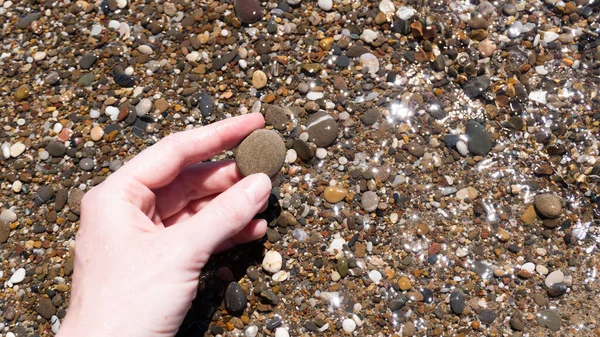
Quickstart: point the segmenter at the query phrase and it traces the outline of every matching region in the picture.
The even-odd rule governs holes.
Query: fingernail
[[[260,204],[260,205],[264,204],[265,200],[268,196],[271,190],[271,182],[267,175],[261,173],[250,175],[251,181],[247,189],[248,197],[255,205]]]

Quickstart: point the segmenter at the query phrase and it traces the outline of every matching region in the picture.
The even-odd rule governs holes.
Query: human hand
[[[240,117],[232,118],[204,127],[171,135],[141,153],[85,195],[81,205],[81,223],[76,238],[75,267],[72,282],[71,299],[66,317],[58,334],[59,337],[82,336],[99,336],[158,337],[175,335],[196,294],[200,272],[212,253],[224,250],[234,245],[258,239],[264,235],[267,226],[265,220],[253,220],[254,216],[266,205],[271,188],[271,182],[265,174],[257,174],[242,178],[234,162],[215,162],[199,163],[226,149],[233,147],[254,130],[263,127],[264,121],[261,114],[250,114]]]

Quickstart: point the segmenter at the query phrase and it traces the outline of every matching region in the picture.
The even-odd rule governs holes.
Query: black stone
[[[122,87],[125,87],[129,88],[135,86],[135,80],[131,76],[124,74],[115,74],[113,78],[116,84]]]
[[[225,292],[225,304],[227,309],[230,314],[234,315],[238,315],[242,313],[245,309],[247,304],[247,299],[242,289],[237,282],[231,282],[227,288]]]
[[[213,105],[212,101],[210,97],[207,92],[201,92],[200,95],[199,104],[199,108],[202,114],[205,118],[210,116],[212,114],[213,110]]]

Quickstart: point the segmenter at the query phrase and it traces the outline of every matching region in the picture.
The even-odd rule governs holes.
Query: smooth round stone
[[[26,148],[25,144],[21,142],[17,142],[10,147],[10,156],[14,158],[19,156],[24,152]]]
[[[307,131],[309,135],[309,140],[315,144],[319,147],[327,147],[336,140],[338,132],[338,125],[331,115],[323,111],[314,114],[309,117],[307,121]]]
[[[405,277],[401,277],[398,281],[398,285],[402,291],[406,291],[411,289],[412,287],[411,283],[409,279]]]
[[[40,61],[46,58],[47,54],[47,53],[42,51],[38,51],[33,55],[33,59],[36,61]]]
[[[92,52],[90,52],[85,55],[79,60],[79,64],[81,69],[89,69],[95,64],[97,60],[97,56]]]
[[[79,161],[79,166],[82,170],[86,171],[90,171],[94,169],[95,164],[93,159],[89,158],[84,158]]]
[[[17,220],[17,216],[15,212],[9,209],[4,209],[0,214],[0,222],[4,222],[11,223]]]
[[[333,5],[333,1],[331,0],[318,0],[318,5],[321,9],[325,11],[329,11],[332,9]]]
[[[489,57],[492,56],[497,47],[497,45],[492,41],[488,39],[485,39],[479,43],[477,47],[479,52],[485,57]]]
[[[263,11],[260,5],[260,0],[235,0],[234,3],[234,7],[235,13],[237,17],[242,23],[247,24],[251,24],[256,22],[262,19],[263,15]]]
[[[267,78],[266,74],[262,71],[261,70],[257,70],[253,73],[252,78],[252,83],[253,87],[257,89],[261,89],[265,87],[267,83]]]
[[[319,159],[325,159],[327,156],[327,150],[323,148],[318,148],[315,152],[315,157]]]
[[[491,150],[492,146],[491,138],[485,126],[473,120],[468,120],[466,128],[466,134],[469,140],[468,145],[469,152],[474,155],[484,156]]]
[[[561,328],[562,318],[559,312],[554,309],[546,309],[548,310],[543,310],[539,312],[536,316],[537,316],[537,323],[541,326],[546,328],[552,331],[557,331]]]
[[[553,194],[546,193],[536,196],[534,202],[534,206],[538,213],[545,218],[553,219],[558,217],[561,213],[561,207],[562,209],[561,201],[559,197]]]
[[[342,187],[336,186],[329,186],[325,188],[324,193],[324,197],[326,201],[332,204],[334,204],[344,200],[348,193],[348,190]]]
[[[39,158],[42,160],[46,160],[50,158],[50,154],[47,151],[43,150],[39,152]]]
[[[28,85],[27,84],[23,84],[15,91],[14,95],[16,100],[19,101],[23,101],[28,99],[31,95],[31,87]]]
[[[379,203],[379,199],[378,194],[372,191],[367,191],[365,192],[364,192],[361,198],[361,205],[364,210],[368,212],[372,212],[376,210],[378,206]]]
[[[117,171],[123,164],[121,160],[116,159],[116,160],[111,161],[109,165],[109,169],[113,172]]]
[[[296,151],[293,149],[289,149],[286,153],[286,163],[294,163],[297,159],[298,156]]]
[[[490,324],[494,323],[493,322],[496,318],[496,314],[494,311],[487,309],[485,309],[481,311],[478,316],[480,321],[489,325]]]
[[[46,149],[52,157],[61,157],[65,155],[66,149],[66,147],[63,142],[53,141],[46,146]]]
[[[103,138],[104,132],[103,128],[99,126],[96,126],[92,128],[90,132],[90,136],[93,141],[98,141]]]
[[[136,113],[139,117],[147,115],[151,110],[152,106],[152,101],[148,98],[144,98],[140,100],[140,101],[136,106]]]
[[[261,129],[253,132],[247,137],[242,142],[238,147],[236,153],[235,158],[238,168],[244,177],[256,173],[265,173],[271,178],[277,175],[285,163],[286,149],[284,142],[276,131]]]
[[[354,320],[347,318],[342,323],[342,327],[345,332],[350,333],[354,332],[356,328],[356,323]]]
[[[349,261],[346,257],[342,257],[337,260],[336,268],[341,278],[345,277],[347,275],[349,267]]]
[[[363,123],[367,125],[371,125],[375,124],[382,115],[380,109],[378,108],[373,108],[368,110],[363,114],[363,115],[361,119]]]
[[[264,258],[262,262],[262,268],[266,271],[273,274],[276,273],[281,270],[283,261],[281,254],[279,252],[272,250],[271,250],[266,253]]]
[[[58,72],[54,71],[50,73],[45,77],[44,81],[50,85],[53,85],[57,83],[60,79]]]
[[[423,157],[423,156],[425,153],[425,148],[420,144],[414,141],[411,141],[407,146],[409,153],[416,157]]]
[[[231,282],[226,289],[225,294],[225,302],[226,308],[229,313],[233,315],[237,315],[241,314],[245,310],[247,303],[247,299],[245,294],[240,286],[237,282]]]
[[[564,273],[560,270],[556,270],[548,274],[548,275],[545,280],[545,286],[549,288],[553,285],[559,283],[564,282],[565,277]]]
[[[35,202],[38,206],[47,202],[51,199],[53,195],[53,191],[51,187],[49,186],[43,186],[38,189],[35,200]]]
[[[456,314],[457,315],[461,315],[463,312],[465,308],[465,301],[463,293],[459,290],[457,289],[452,292],[450,298],[450,304],[452,312]]]
[[[153,53],[153,49],[148,45],[141,45],[136,49],[141,53],[147,55],[152,55]]]
[[[461,140],[456,143],[456,148],[460,155],[464,157],[468,155],[468,145],[464,142]]]
[[[290,336],[288,330],[284,328],[280,327],[275,330],[275,337],[288,337]]]

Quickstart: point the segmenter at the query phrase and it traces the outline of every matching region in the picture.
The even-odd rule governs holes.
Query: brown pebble
[[[263,129],[253,131],[249,136],[244,139],[237,149],[235,158],[238,168],[244,177],[256,173],[265,173],[271,178],[278,174],[284,163],[286,152],[286,148],[282,139],[276,131]]]

